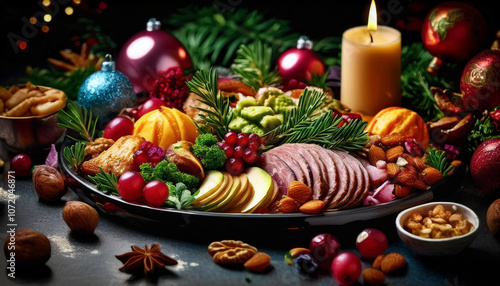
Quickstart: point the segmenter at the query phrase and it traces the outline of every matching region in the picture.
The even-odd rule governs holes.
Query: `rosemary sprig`
[[[294,109],[288,110],[283,113],[283,124],[266,134],[265,147],[269,149],[281,144],[290,143],[304,143],[317,144],[325,148],[332,149],[337,149],[349,151],[353,151],[361,149],[366,143],[368,138],[364,129],[367,122],[355,120],[338,128],[338,125],[342,118],[338,116],[333,117],[333,111],[328,111],[313,119],[310,118],[313,113],[321,104],[327,94],[318,90],[306,88],[299,100],[298,106]]]
[[[197,71],[190,81],[187,82],[190,91],[195,93],[200,97],[199,101],[209,106],[211,109],[196,107],[194,107],[204,113],[198,116],[206,122],[206,126],[197,125],[201,132],[206,133],[211,129],[216,132],[219,138],[224,138],[224,136],[229,130],[228,126],[234,114],[230,111],[229,101],[223,97],[217,89],[218,75],[215,69],[211,68],[209,71],[203,70],[204,69]]]
[[[255,91],[262,87],[270,86],[278,84],[281,80],[276,67],[272,71],[272,48],[260,41],[256,41],[248,45],[241,44],[236,54],[236,57],[232,69],[235,73],[239,75],[241,81],[250,87]]]
[[[89,176],[88,178],[95,184],[97,189],[102,191],[107,194],[119,195],[118,188],[118,184],[116,176],[112,173],[107,173],[102,169],[104,168],[100,168],[100,173],[98,173],[94,176]]]
[[[87,109],[81,108],[79,109],[73,102],[68,102],[67,111],[61,109],[58,114],[58,124],[63,127],[76,131],[81,136],[81,140],[68,135],[68,137],[78,142],[93,142],[98,117],[94,120],[92,116],[92,111]]]
[[[68,163],[69,168],[70,168],[76,172],[83,161],[84,161],[85,153],[84,149],[86,144],[83,142],[76,142],[75,144],[70,147],[66,146],[63,151],[63,156]]]
[[[429,151],[427,156],[426,157],[425,162],[430,166],[435,168],[440,171],[443,176],[446,176],[447,173],[453,169],[452,165],[448,163],[446,156],[446,152],[445,151],[434,148],[429,148]]]

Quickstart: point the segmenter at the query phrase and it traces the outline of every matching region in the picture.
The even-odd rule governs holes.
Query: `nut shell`
[[[486,217],[487,225],[491,232],[495,234],[499,234],[500,232],[500,199],[496,199],[488,208]]]
[[[37,231],[30,229],[20,229],[15,232],[13,236],[9,234],[4,244],[4,251],[5,257],[9,260],[12,254],[10,253],[15,253],[15,266],[22,268],[33,268],[38,267],[46,263],[51,256],[51,247],[50,242],[45,235]]]
[[[381,265],[381,269],[385,274],[397,271],[401,269],[406,266],[406,261],[403,255],[402,255],[398,253],[390,253],[386,255],[382,258]]]
[[[64,220],[68,226],[72,231],[89,234],[93,234],[96,227],[98,223],[99,215],[96,210],[89,205],[83,202],[79,201],[68,201],[63,209],[62,215]]]
[[[59,172],[58,170],[50,166],[46,165],[39,165],[34,169],[32,178],[33,180],[34,187],[39,198],[48,202],[54,202],[59,200],[66,192],[63,176]]]
[[[256,248],[252,246],[241,241],[231,240],[222,240],[224,241],[213,242],[209,245],[208,249],[208,253],[213,257],[214,262],[224,264],[233,264],[244,263],[254,256],[258,252]]]
[[[367,268],[363,270],[362,274],[365,284],[372,285],[383,285],[385,282],[385,278],[386,280],[385,274],[381,271],[377,269],[369,268]]]

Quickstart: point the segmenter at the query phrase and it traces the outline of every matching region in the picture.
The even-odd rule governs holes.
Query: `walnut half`
[[[209,245],[208,249],[208,253],[213,257],[214,262],[218,263],[227,264],[244,263],[259,251],[254,247],[241,241],[229,240],[224,240],[219,242],[213,242]]]

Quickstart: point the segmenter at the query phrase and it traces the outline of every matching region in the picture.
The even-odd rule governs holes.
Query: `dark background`
[[[298,2],[284,1],[217,0],[213,1],[125,1],[107,0],[97,1],[81,0],[81,5],[76,5],[70,0],[51,0],[62,3],[59,12],[54,15],[52,21],[48,24],[50,29],[48,33],[39,32],[30,39],[26,49],[16,53],[6,34],[11,33],[22,35],[23,17],[28,19],[36,13],[42,10],[41,1],[10,1],[0,0],[0,26],[1,36],[0,83],[4,82],[23,74],[27,65],[42,67],[46,66],[48,57],[60,58],[58,52],[69,47],[77,51],[72,38],[83,28],[76,25],[76,20],[80,17],[92,18],[117,45],[116,49],[108,52],[115,56],[125,41],[136,32],[143,30],[148,19],[154,17],[161,20],[176,12],[180,7],[195,6],[216,6],[221,13],[234,9],[246,8],[250,10],[257,9],[268,17],[288,20],[294,32],[307,35],[313,39],[320,39],[324,37],[335,36],[341,37],[343,31],[351,27],[366,24],[370,0],[328,1],[311,0]],[[391,26],[396,26],[413,17],[423,19],[432,7],[444,1],[434,1],[416,0],[412,1],[398,0],[376,0],[379,16],[379,23]],[[492,41],[495,33],[500,29],[500,22],[493,6],[497,1],[476,0],[468,1],[480,11],[488,22],[489,34],[488,46]],[[403,44],[420,40],[420,31],[416,29],[398,27],[403,33]],[[69,17],[62,10],[69,5],[74,6],[74,14]],[[394,4],[402,6],[399,13],[391,13],[389,5]],[[99,2],[105,2],[108,7],[98,13]],[[389,19],[382,15],[390,15]]]

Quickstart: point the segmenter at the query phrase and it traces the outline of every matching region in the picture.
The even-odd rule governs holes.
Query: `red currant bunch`
[[[218,147],[225,151],[226,156],[228,159],[226,162],[226,168],[229,173],[233,175],[239,175],[244,169],[246,164],[251,165],[257,162],[258,156],[258,151],[262,144],[261,139],[257,134],[253,133],[249,134],[245,133],[239,133],[232,131],[230,131],[224,135],[224,141],[219,142]]]
[[[136,151],[133,156],[133,170],[139,170],[139,166],[144,163],[149,163],[154,168],[158,163],[164,159],[165,155],[165,150],[149,141],[146,141],[140,145],[139,150]]]

